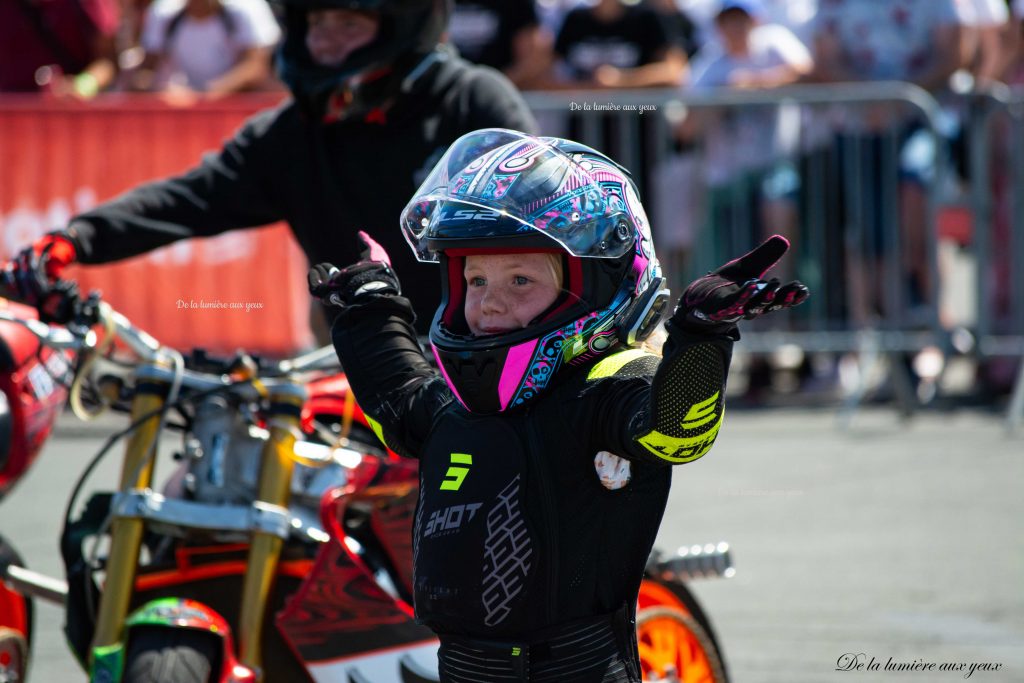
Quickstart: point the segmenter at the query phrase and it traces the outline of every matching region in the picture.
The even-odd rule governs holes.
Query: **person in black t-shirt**
[[[566,16],[553,47],[561,65],[555,79],[564,87],[613,88],[672,87],[680,85],[686,71],[686,54],[673,43],[658,13],[644,5],[628,5],[619,0],[601,0],[594,6],[574,9]]]
[[[680,9],[675,0],[650,0],[647,4],[657,12],[667,33],[670,43],[680,48],[686,55],[687,59],[692,58],[700,47],[697,27],[690,17]]]
[[[567,14],[558,33],[554,47],[557,62],[544,85],[550,89],[590,89],[613,90],[680,86],[687,74],[686,52],[672,42],[660,14],[646,5],[627,4],[621,0],[601,0],[593,7],[577,7]],[[617,158],[629,160],[629,165],[637,169],[636,180],[643,192],[648,180],[643,156],[658,140],[659,131],[652,115],[641,115],[635,111],[591,111],[574,111],[567,117],[566,136],[595,147]],[[597,104],[615,103],[615,93],[610,93],[608,100]]]
[[[286,37],[277,53],[280,75],[295,97],[280,106],[253,115],[224,147],[185,174],[140,186],[73,219],[66,230],[47,235],[21,252],[0,274],[24,300],[37,305],[55,299],[50,285],[67,262],[106,263],[141,254],[183,238],[213,236],[229,230],[286,221],[310,262],[356,260],[353,236],[358,229],[372,229],[386,247],[405,261],[401,268],[424,332],[434,310],[421,296],[435,279],[409,255],[396,224],[405,201],[451,142],[472,129],[500,127],[532,131],[536,124],[524,102],[505,77],[491,69],[469,64],[439,44],[449,17],[449,4],[442,0],[285,0]]]
[[[527,88],[535,84],[549,67],[551,35],[540,25],[534,4],[529,0],[456,0],[448,31],[448,39],[465,59],[478,64],[486,65],[501,71],[518,87]]]

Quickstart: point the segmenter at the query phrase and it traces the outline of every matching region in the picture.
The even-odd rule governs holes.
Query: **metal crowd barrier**
[[[1014,432],[1024,421],[1024,359],[1024,322],[1024,133],[1024,88],[1011,89],[1003,86],[997,86],[970,98],[972,113],[968,138],[970,185],[969,205],[975,224],[973,251],[978,267],[976,345],[981,358],[1016,357],[1019,363],[1008,412],[1008,428]]]
[[[535,92],[525,94],[545,134],[568,135],[609,153],[637,176],[652,222],[662,264],[675,292],[694,276],[751,247],[772,232],[787,233],[795,245],[781,276],[802,278],[812,289],[812,298],[801,308],[746,326],[740,348],[750,354],[769,354],[788,344],[810,353],[854,354],[860,363],[859,382],[846,396],[840,416],[846,424],[868,391],[867,376],[886,367],[896,405],[907,415],[918,405],[908,360],[928,347],[948,357],[955,348],[941,318],[938,217],[954,183],[947,142],[940,133],[944,125],[943,107],[927,92],[906,82],[790,86],[772,90],[718,90],[699,94],[674,90]],[[967,208],[975,215],[972,251],[977,260],[975,347],[977,356],[1024,355],[1024,307],[1021,303],[1024,205],[1024,139],[1019,135],[1022,100],[1006,94],[997,104],[1017,123],[1011,155],[1012,245],[1001,246],[1017,255],[1012,274],[1009,320],[994,315],[986,266],[993,258],[992,191],[979,167],[989,167],[988,146],[979,136],[990,134],[994,118],[968,117],[971,179]],[[720,137],[699,133],[681,153],[671,129],[685,112],[697,113]],[[761,139],[735,124],[758,113],[774,122]],[[1011,405],[1011,421],[1024,412],[1024,368]],[[864,123],[887,108],[900,123],[874,129]],[[725,174],[712,162],[731,146],[740,151]],[[685,173],[673,179],[663,171],[682,160],[689,163]],[[760,158],[763,166],[744,166],[744,156]],[[772,156],[763,149],[788,136]],[[781,209],[782,220],[772,216],[765,208]]]

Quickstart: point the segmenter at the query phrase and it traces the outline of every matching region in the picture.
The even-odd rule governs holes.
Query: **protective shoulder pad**
[[[591,382],[612,377],[623,379],[645,377],[653,377],[661,361],[661,356],[639,349],[627,349],[612,354],[594,365],[588,374],[587,381]]]

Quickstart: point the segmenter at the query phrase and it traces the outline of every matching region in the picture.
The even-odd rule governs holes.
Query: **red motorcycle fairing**
[[[380,546],[406,593],[412,595],[412,525],[418,491],[418,462],[402,458],[381,443],[377,444],[388,453],[385,463],[372,456],[365,456],[358,467],[351,473],[346,495],[356,496],[373,481],[374,489],[367,493],[373,513],[370,519],[371,530],[374,538],[380,541]],[[347,377],[343,374],[335,374],[310,382],[307,386],[308,397],[302,409],[302,430],[310,435],[314,432],[313,421],[318,416],[327,416],[343,422],[349,410],[352,421],[366,428],[368,436],[373,434],[365,415],[353,399]],[[328,531],[337,529],[338,511],[331,502],[326,508],[322,503],[321,515],[326,517],[324,524]],[[395,488],[381,488],[390,483]]]
[[[131,614],[125,623],[130,638],[132,628],[144,626],[155,626],[163,628],[184,628],[202,631],[214,634],[221,639],[223,646],[221,654],[221,669],[217,678],[217,683],[255,683],[257,679],[255,672],[239,663],[235,657],[232,631],[226,620],[214,610],[195,600],[178,598],[165,598],[148,603]]]
[[[28,659],[32,636],[32,603],[28,598],[8,587],[4,582],[0,580],[0,681],[8,681],[19,682],[23,680]],[[8,564],[24,566],[24,562],[8,542],[0,535],[0,564]]]
[[[20,324],[0,320],[0,500],[6,494],[28,469],[52,431],[53,425],[67,397],[67,390],[54,378],[63,378],[68,372],[68,359],[64,354],[41,346],[37,337]],[[32,308],[0,298],[0,310],[6,310],[21,319],[37,319],[37,313]]]
[[[370,526],[387,552],[385,557],[378,553],[374,563],[385,567],[390,564],[391,574],[407,591],[411,586],[411,522],[418,491],[417,463],[366,456],[355,469],[347,486],[326,493],[321,506],[322,521],[332,540],[320,547],[311,573],[275,619],[279,630],[305,664],[314,680],[364,680],[376,683],[405,683],[409,681],[436,681],[436,639],[430,631],[414,622],[412,607],[399,596],[387,593],[373,575],[378,566],[371,568],[343,528],[347,510],[359,508],[370,512]]]
[[[313,425],[316,416],[326,416],[339,421],[345,421],[347,411],[353,423],[363,427],[370,438],[376,439],[364,413],[352,397],[349,383],[345,374],[338,373],[311,381],[306,386],[308,397],[301,411],[301,428],[307,435],[315,432]],[[382,444],[378,443],[382,451],[386,451],[390,460],[400,460],[399,456]]]
[[[346,409],[346,397],[350,392],[349,382],[344,374],[339,373],[313,380],[306,385],[308,397],[302,409],[301,418],[301,425],[303,430],[308,433],[312,431],[312,422],[315,416],[320,414],[336,416],[340,419]],[[354,420],[364,425],[368,424],[364,414],[357,404],[352,405]]]

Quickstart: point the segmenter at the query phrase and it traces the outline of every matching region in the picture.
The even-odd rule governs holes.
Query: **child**
[[[690,285],[670,321],[663,359],[636,348],[658,324],[667,297],[644,212],[627,171],[594,150],[571,141],[492,129],[467,134],[454,143],[402,213],[402,230],[419,259],[440,263],[442,300],[429,332],[437,369],[424,358],[412,326],[413,314],[383,251],[363,233],[367,259],[341,271],[325,263],[310,271],[311,292],[342,309],[333,329],[333,341],[357,398],[378,435],[392,450],[420,460],[420,497],[414,528],[414,596],[417,619],[438,633],[442,682],[547,681],[586,683],[640,681],[633,617],[641,578],[666,504],[673,464],[689,462],[706,454],[721,426],[725,378],[738,319],[800,302],[808,295],[804,285],[759,279],[788,247],[779,237]]]

